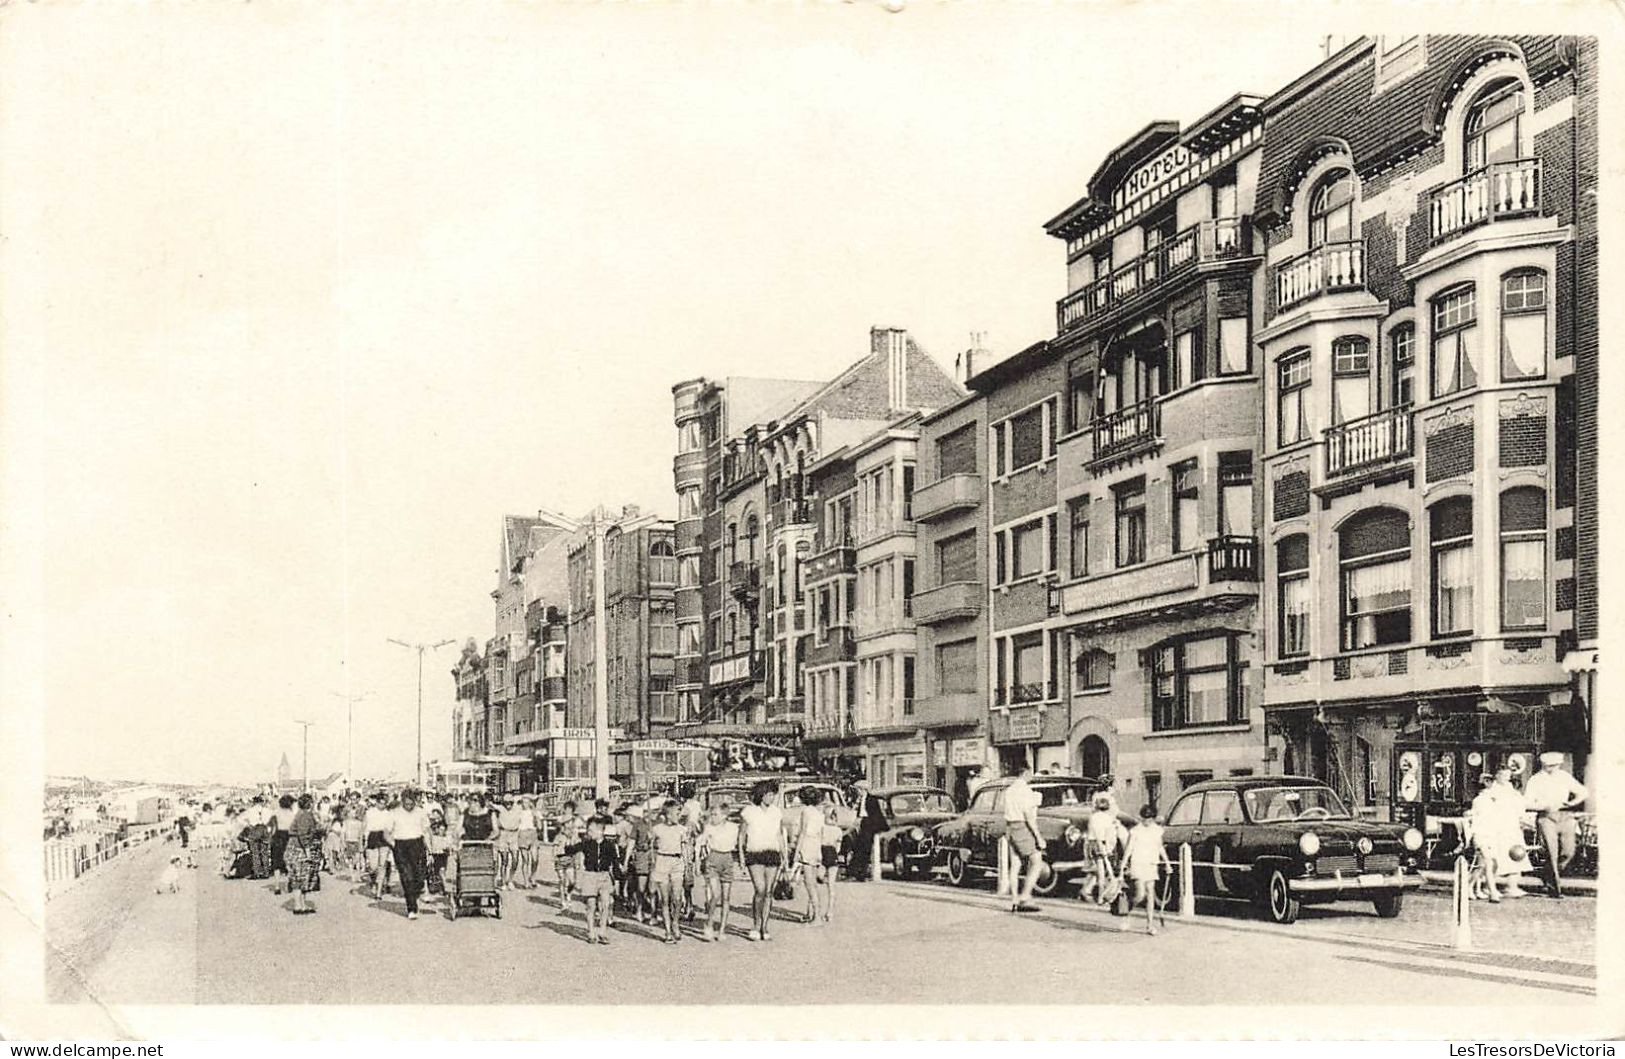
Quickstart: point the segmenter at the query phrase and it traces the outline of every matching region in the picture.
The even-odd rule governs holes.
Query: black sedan
[[[896,878],[903,879],[929,874],[935,858],[934,826],[955,816],[956,812],[951,796],[941,788],[922,786],[900,786],[875,790],[872,795],[878,799],[888,822],[888,830],[880,834],[882,862],[889,863]]]
[[[1288,776],[1235,778],[1195,784],[1182,794],[1169,811],[1163,840],[1170,860],[1177,865],[1181,844],[1190,844],[1195,895],[1251,901],[1276,923],[1294,923],[1303,904],[1351,900],[1371,901],[1380,917],[1398,916],[1405,892],[1421,886],[1422,834],[1412,827],[1355,820],[1333,789],[1314,779]]]
[[[1037,814],[1040,834],[1044,842],[1045,871],[1033,891],[1041,896],[1056,892],[1062,881],[1075,875],[1087,866],[1085,835],[1093,795],[1103,787],[1098,780],[1072,777],[1035,776],[1028,782],[1041,801]],[[1006,834],[1007,826],[1004,817],[1004,795],[1012,780],[999,778],[976,789],[965,812],[935,827],[936,861],[946,867],[948,880],[955,885],[967,885],[973,877],[997,874],[999,839]]]

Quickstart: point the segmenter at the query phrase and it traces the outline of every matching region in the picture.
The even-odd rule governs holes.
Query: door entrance
[[[1098,778],[1110,772],[1110,752],[1105,740],[1096,735],[1085,736],[1079,746],[1078,753],[1079,762],[1078,771],[1085,778]]]

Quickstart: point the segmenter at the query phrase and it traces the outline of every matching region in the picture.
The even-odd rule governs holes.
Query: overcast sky
[[[1267,95],[1320,57],[1314,26],[1286,33],[1268,11],[1224,40],[1195,19],[1134,17],[1123,10],[914,6],[897,15],[869,5],[674,10],[623,6],[392,6],[369,18],[347,4],[12,8],[0,57],[49,101],[2,102],[13,227],[8,279],[35,295],[36,387],[6,391],[11,412],[26,403],[42,430],[45,765],[51,773],[181,780],[262,780],[285,751],[299,769],[299,718],[312,720],[311,774],[344,766],[344,690],[370,693],[355,721],[357,773],[410,775],[414,752],[414,658],[385,640],[488,637],[501,515],[629,502],[672,513],[670,384],[698,374],[828,377],[864,352],[871,324],[905,326],[946,365],[976,329],[1002,354],[1053,333],[1053,301],[1064,292],[1063,248],[1039,226],[1079,196],[1104,154],[1152,119],[1192,120],[1239,90]],[[425,665],[426,758],[448,751],[453,646]]]

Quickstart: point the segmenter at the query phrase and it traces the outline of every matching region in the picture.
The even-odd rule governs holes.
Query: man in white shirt
[[[1550,897],[1561,898],[1561,875],[1574,856],[1577,837],[1577,824],[1570,811],[1583,804],[1588,796],[1586,789],[1563,767],[1564,757],[1561,752],[1551,751],[1540,755],[1541,770],[1529,778],[1525,785],[1524,798],[1527,807],[1535,812],[1537,827],[1547,860],[1546,871]]]
[[[402,792],[400,805],[389,814],[386,839],[393,851],[395,864],[405,898],[408,920],[417,920],[417,900],[424,887],[427,870],[425,838],[430,824],[428,809],[419,802],[415,791],[408,789]]]
[[[1037,811],[1040,805],[1040,796],[1028,783],[1033,773],[1031,761],[1024,762],[1015,779],[1004,791],[1003,812],[1011,851],[1025,866],[1025,874],[1011,907],[1012,912],[1037,912],[1039,907],[1032,901],[1033,891],[1045,868],[1043,853],[1043,840],[1038,827]]]

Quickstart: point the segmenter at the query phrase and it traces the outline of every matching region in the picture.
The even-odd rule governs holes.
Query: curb
[[[1584,878],[1566,878],[1561,882],[1565,895],[1595,897],[1600,889],[1597,880]],[[1449,890],[1453,887],[1453,874],[1448,871],[1424,870],[1421,874],[1428,883],[1435,884],[1442,889]],[[1545,881],[1536,876],[1526,875],[1520,877],[1520,884],[1534,896],[1545,896]]]

